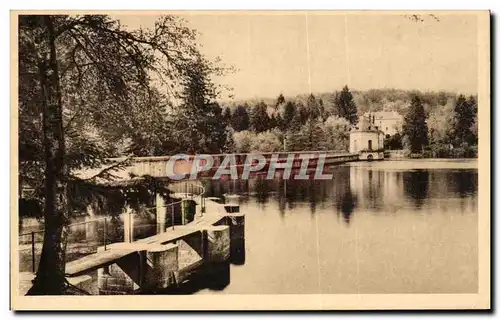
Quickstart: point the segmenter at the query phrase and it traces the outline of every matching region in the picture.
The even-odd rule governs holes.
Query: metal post
[[[130,239],[130,243],[134,242],[133,241],[133,224],[132,226],[133,220],[132,214],[130,211],[129,216],[129,229]]]
[[[203,214],[205,210],[205,198],[202,194],[201,199],[201,217],[203,217]]]
[[[107,218],[104,218],[104,251],[106,251],[107,239]]]
[[[32,253],[32,272],[35,273],[35,233],[33,232],[31,232],[31,241],[32,247],[31,245]]]
[[[175,221],[175,213],[174,215],[175,211],[175,207],[173,203],[172,206],[172,228],[174,231]]]

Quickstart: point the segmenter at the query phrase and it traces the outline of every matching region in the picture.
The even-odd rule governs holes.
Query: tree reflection
[[[284,217],[286,210],[286,206],[287,184],[287,180],[281,179],[279,180],[278,193],[278,206],[281,217]]]
[[[314,215],[314,214],[316,210],[317,195],[316,186],[316,182],[312,180],[309,180],[309,186],[308,190],[309,198],[309,202],[311,214]]]
[[[264,204],[268,202],[269,194],[272,189],[271,188],[271,181],[267,181],[263,178],[262,177],[258,177],[257,179],[256,177],[255,190],[256,194],[257,202],[260,203]]]
[[[462,198],[466,197],[477,192],[477,188],[478,178],[477,171],[465,170],[457,170],[459,171],[450,172],[446,180],[450,181],[450,185],[453,192],[457,195]]]
[[[356,207],[357,200],[357,196],[351,192],[350,188],[348,188],[343,195],[342,194],[337,204],[337,209],[339,213],[339,210],[341,214],[344,221],[347,225],[349,225],[353,213]]]
[[[425,201],[428,197],[429,181],[429,172],[426,170],[417,170],[413,171],[403,172],[404,190],[407,197],[414,200],[415,206],[418,209],[420,209]]]

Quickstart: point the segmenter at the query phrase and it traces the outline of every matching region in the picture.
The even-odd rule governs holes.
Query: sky
[[[191,13],[184,12],[183,16],[189,25],[200,33],[198,41],[204,54],[211,59],[219,56],[225,64],[233,66],[237,71],[222,78],[216,78],[216,82],[232,87],[234,99],[265,98],[277,97],[281,92],[286,96],[339,90],[346,84],[355,90],[365,90],[375,88],[419,89],[425,91],[438,91],[442,90],[466,93],[477,93],[478,58],[477,51],[478,32],[476,15],[465,13],[435,15],[438,19],[423,15],[424,22],[416,22],[401,14],[362,14],[358,12],[287,12],[215,13],[201,12]],[[119,16],[120,21],[131,28],[152,26],[156,16]]]

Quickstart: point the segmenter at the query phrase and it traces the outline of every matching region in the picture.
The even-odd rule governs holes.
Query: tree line
[[[450,92],[420,92],[415,90],[377,89],[362,91],[352,91],[346,86],[340,91],[305,96],[286,97],[282,93],[275,99],[264,99],[260,101],[245,101],[227,105],[224,110],[222,118],[230,130],[226,150],[233,152],[251,152],[256,151],[267,152],[278,151],[327,150],[348,151],[349,130],[365,112],[388,111],[396,111],[404,117],[402,130],[392,136],[386,135],[384,145],[385,149],[403,149],[410,153],[419,153],[426,157],[477,157],[477,102],[474,96],[467,98],[462,94],[457,95]]]
[[[319,150],[329,150],[348,151],[348,132],[351,126],[357,122],[358,116],[357,106],[347,85],[342,90],[334,93],[328,102],[331,108],[326,108],[323,99],[317,97],[311,93],[304,102],[297,99],[287,99],[281,93],[271,105],[263,101],[258,102],[251,106],[247,103],[238,104],[234,107],[226,106],[222,118],[233,134],[225,150],[236,152],[251,152],[258,151],[263,152],[282,151]]]
[[[401,138],[401,145],[411,152],[421,154],[425,157],[443,157],[462,158],[477,157],[478,134],[477,127],[477,99],[473,96],[467,98],[462,93],[455,98],[449,100],[444,104],[440,105],[436,108],[426,111],[421,97],[417,95],[413,97],[408,111],[404,118],[404,123]]]

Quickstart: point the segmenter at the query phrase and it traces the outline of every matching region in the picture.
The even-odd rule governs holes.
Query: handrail
[[[102,218],[97,218],[92,220],[86,221],[82,221],[73,223],[66,226],[67,228],[78,225],[94,222],[106,219],[106,217],[100,217]],[[38,229],[40,230],[36,230],[24,233],[18,235],[19,237],[24,236],[30,235],[33,233],[40,233],[46,231],[43,229]],[[203,191],[198,194],[195,195],[198,196],[203,196],[203,195],[206,191],[203,185],[196,185],[192,184],[193,187],[199,188]],[[164,205],[164,206],[161,207],[166,207],[177,204],[182,202],[184,200],[181,200],[173,202]],[[150,210],[158,208],[156,206],[154,207],[150,207],[142,208],[145,210]],[[188,181],[183,181],[182,183],[187,184]],[[182,184],[179,181],[178,183],[174,183],[177,184]]]
[[[25,233],[19,234],[19,237],[31,235],[31,253],[32,273],[36,273],[36,265],[35,234],[40,233],[46,231],[43,229]],[[204,186],[199,184],[195,184],[189,181],[185,181],[174,183],[177,185],[184,183],[186,190],[189,182],[190,184],[191,192],[190,194],[192,199],[194,196],[201,197],[205,194],[206,190]],[[68,228],[73,226],[91,223],[98,221],[104,220],[104,250],[106,250],[107,242],[107,217],[101,217],[93,220],[76,222],[65,226]],[[185,200],[184,199],[166,204],[161,207],[166,207],[175,205],[181,203]],[[172,210],[172,226],[174,227],[175,225],[173,217],[174,213]],[[145,210],[157,209],[156,205],[155,207],[145,208]],[[194,189],[196,189],[196,194]],[[203,207],[203,200],[202,205]]]

